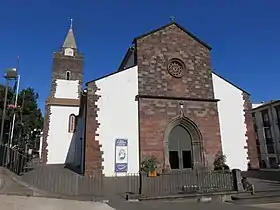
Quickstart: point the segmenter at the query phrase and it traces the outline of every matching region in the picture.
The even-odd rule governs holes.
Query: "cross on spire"
[[[72,18],[68,18],[70,19],[70,27],[69,29],[63,45],[62,47],[64,48],[68,48],[77,49],[76,43],[73,30],[73,20]]]
[[[70,29],[74,28],[73,27],[73,20],[74,19],[70,18]]]
[[[170,20],[171,22],[175,22],[175,17],[174,16],[170,16]]]

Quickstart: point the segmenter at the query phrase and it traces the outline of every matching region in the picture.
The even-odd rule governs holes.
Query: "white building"
[[[259,160],[259,164],[261,168],[278,168],[280,161],[280,123],[280,100],[276,100],[265,103],[257,104],[252,107],[256,107],[253,110],[254,128],[256,133],[256,142],[257,146],[256,148],[258,155]]]
[[[63,47],[61,52],[55,53],[53,73],[53,85],[47,111],[45,126],[45,146],[43,150],[44,158],[46,163],[65,163],[75,168],[79,168],[81,173],[89,174],[102,173],[106,176],[125,175],[129,173],[137,173],[143,160],[148,157],[155,156],[159,163],[157,168],[164,170],[179,170],[202,167],[213,168],[213,161],[221,154],[225,154],[227,158],[227,164],[232,168],[246,170],[249,162],[252,168],[259,168],[258,163],[249,94],[231,83],[212,71],[210,59],[210,47],[177,23],[172,23],[133,39],[133,44],[128,50],[118,70],[113,73],[86,83],[86,90],[79,103],[79,87],[82,77],[82,63],[83,57],[78,53],[73,36],[72,28],[69,32],[65,43],[71,43]],[[72,125],[71,114],[78,115],[75,126],[74,137],[69,130],[69,125]],[[63,100],[64,104],[59,104],[52,101]],[[72,77],[68,80],[67,71]]]

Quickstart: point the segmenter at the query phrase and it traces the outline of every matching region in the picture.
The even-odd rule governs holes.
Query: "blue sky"
[[[73,18],[74,30],[79,50],[85,53],[84,82],[115,71],[134,37],[169,23],[169,17],[173,15],[178,23],[207,43],[213,48],[211,53],[213,68],[220,74],[235,84],[250,92],[253,102],[270,100],[279,98],[280,54],[280,15],[279,11],[280,1],[274,0],[267,1],[263,0],[237,0],[233,1],[215,0],[208,1],[204,0],[143,0],[139,1],[117,0],[85,0],[81,1],[67,0],[2,0],[0,4],[0,72],[2,76],[6,68],[15,66],[17,54],[20,58],[21,88],[32,86],[40,93],[40,107],[44,108],[44,102],[49,93],[52,63],[52,52],[59,50],[63,42],[69,26],[69,17]],[[3,77],[0,81],[3,84]]]

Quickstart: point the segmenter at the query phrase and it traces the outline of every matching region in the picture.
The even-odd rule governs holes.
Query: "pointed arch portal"
[[[195,168],[205,166],[202,136],[197,126],[194,122],[189,119],[185,117],[178,117],[171,121],[166,130],[164,138],[164,145],[165,153],[164,158],[165,158],[164,162],[165,166],[163,167],[173,170],[181,170]]]

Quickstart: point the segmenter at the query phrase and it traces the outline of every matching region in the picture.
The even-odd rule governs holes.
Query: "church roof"
[[[64,48],[68,48],[77,49],[76,41],[75,40],[74,33],[72,27],[70,27],[70,28],[65,39],[64,43],[62,47]]]
[[[174,25],[181,29],[183,31],[198,42],[210,50],[212,49],[211,46],[210,46],[201,40],[195,35],[192,33],[188,31],[183,27],[177,23],[176,22],[172,22],[166,25],[151,31],[150,31],[135,38],[134,39],[134,44],[136,40],[143,38],[154,33],[162,30],[172,25]]]

